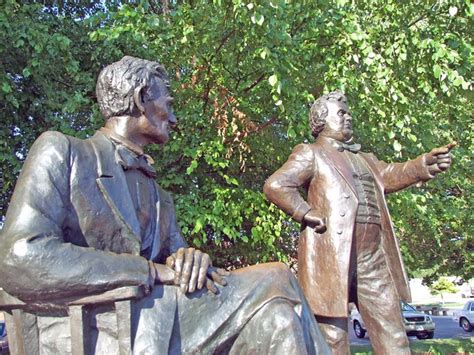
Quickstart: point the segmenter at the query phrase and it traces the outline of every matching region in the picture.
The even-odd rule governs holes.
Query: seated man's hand
[[[326,218],[324,218],[318,215],[314,210],[310,210],[304,217],[304,221],[318,233],[324,233],[326,230]]]
[[[222,286],[226,286],[228,282],[222,277],[230,274],[226,271],[212,266],[209,255],[193,248],[181,248],[166,259],[166,264],[169,268],[173,269],[175,273],[174,284],[180,286],[180,288],[183,293],[191,293],[198,289],[202,289],[205,285],[212,293],[217,293],[217,289],[214,283],[217,283]]]
[[[433,176],[448,169],[451,164],[452,160],[452,155],[451,157],[450,150],[457,144],[454,142],[442,147],[432,149],[429,153],[426,154],[426,162],[428,169],[429,173]]]
[[[154,263],[149,260],[151,281],[150,284],[162,284],[173,285],[175,278],[175,271],[169,267],[165,265]]]

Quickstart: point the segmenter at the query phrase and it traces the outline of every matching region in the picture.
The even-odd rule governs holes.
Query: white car
[[[462,327],[466,332],[470,332],[473,330],[474,324],[474,300],[471,300],[466,303],[461,311],[457,312],[454,313],[453,320],[457,322],[461,328]]]
[[[415,336],[419,339],[432,339],[434,336],[435,324],[430,316],[417,311],[410,305],[404,302],[401,302],[402,316],[403,316],[405,328],[408,336]],[[364,338],[367,331],[364,323],[358,311],[354,308],[351,312],[350,317],[355,334],[359,338]]]

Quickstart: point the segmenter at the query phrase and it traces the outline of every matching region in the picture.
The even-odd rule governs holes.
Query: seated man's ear
[[[142,114],[145,112],[144,103],[144,97],[146,86],[147,85],[141,85],[136,88],[135,87],[133,98],[134,98],[134,102],[140,113]]]

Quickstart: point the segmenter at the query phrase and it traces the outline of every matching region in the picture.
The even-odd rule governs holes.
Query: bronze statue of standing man
[[[377,159],[373,154],[360,152],[360,145],[352,142],[352,119],[345,95],[337,91],[320,97],[313,105],[310,112],[310,124],[315,143],[296,146],[286,163],[269,178],[264,187],[265,196],[297,221],[302,223],[302,231],[299,244],[298,262],[299,280],[307,299],[334,354],[348,354],[348,302],[355,302],[367,327],[374,350],[378,354],[410,354],[410,349],[400,311],[400,299],[410,301],[410,292],[397,241],[394,234],[384,195],[430,179],[450,166],[451,158],[449,151],[455,144],[435,149],[405,163],[386,163]],[[303,199],[298,190],[301,186],[307,190],[307,200]]]

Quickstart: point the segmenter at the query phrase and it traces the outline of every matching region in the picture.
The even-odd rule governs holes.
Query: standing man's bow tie
[[[342,152],[345,150],[347,150],[353,153],[357,153],[360,151],[361,147],[361,145],[356,143],[350,144],[343,143],[341,142],[337,142],[337,147],[338,151]]]
[[[117,144],[116,149],[116,159],[119,164],[126,170],[135,169],[139,170],[149,177],[154,178],[156,177],[156,170],[150,165],[148,160],[148,156],[144,154],[140,155],[137,154],[121,144]]]

